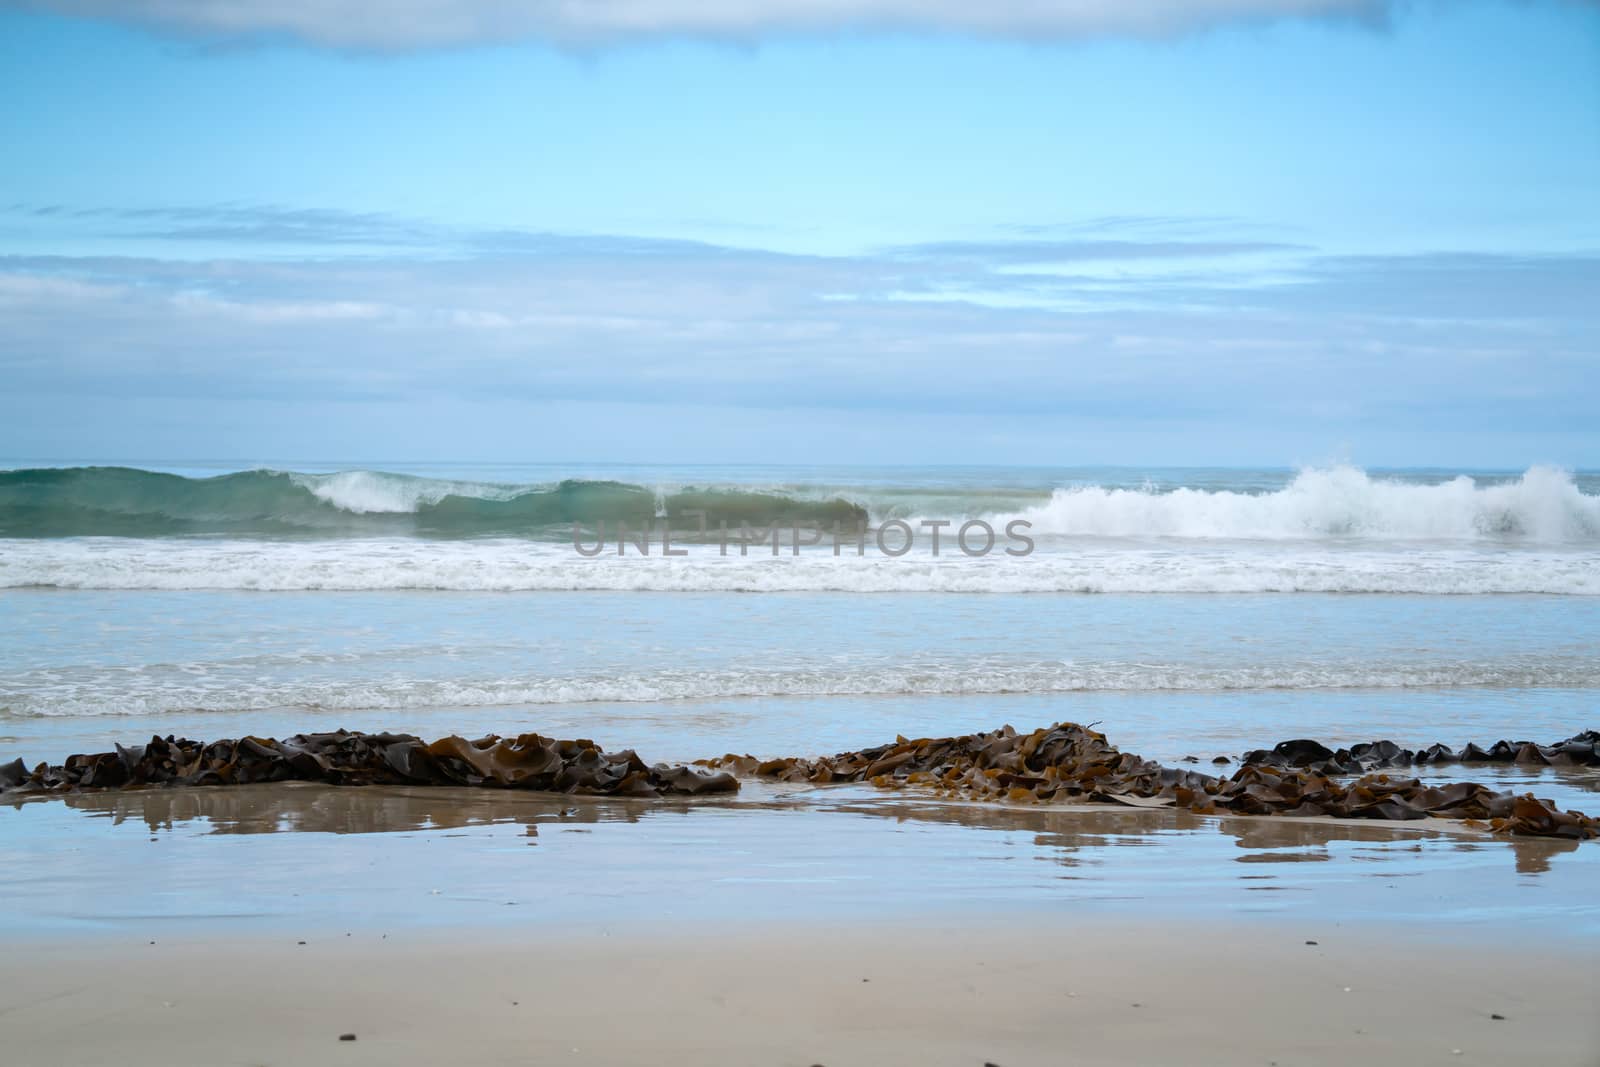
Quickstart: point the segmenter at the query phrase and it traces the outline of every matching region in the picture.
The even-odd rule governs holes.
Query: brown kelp
[[[589,740],[554,740],[531,732],[511,739],[491,736],[475,740],[452,736],[428,743],[412,735],[339,731],[276,740],[248,737],[205,743],[185,739],[153,737],[147,745],[132,747],[117,745],[114,752],[72,756],[59,766],[41,764],[30,771],[18,760],[0,767],[0,793],[59,793],[86,789],[221,785],[286,781],[309,781],[340,785],[394,784],[482,786],[579,794],[644,797],[737,791],[738,781],[729,773],[711,773],[679,765],[647,765],[631,750],[606,752]]]
[[[1435,785],[1380,773],[1342,782],[1320,771],[1251,761],[1226,778],[1171,767],[1116,749],[1100,732],[1067,722],[1021,735],[1009,726],[988,733],[912,740],[901,737],[891,744],[814,759],[770,759],[730,755],[702,762],[706,766],[790,782],[867,782],[882,788],[922,787],[950,797],[1028,802],[1105,801],[1148,807],[1172,806],[1203,814],[1322,816],[1400,820],[1440,817],[1476,821],[1497,832],[1582,839],[1600,836],[1600,821],[1577,812],[1562,812],[1548,801],[1494,791],[1480,784],[1463,782]]]
[[[1351,777],[1369,758],[1392,761],[1386,765],[1440,762],[1429,748],[1420,755],[1384,741],[1337,751],[1304,739],[1253,752],[1229,778],[1168,766],[1118,749],[1095,729],[1065,723],[1023,734],[1011,728],[954,737],[911,739],[829,757],[761,759],[731,754],[690,765],[647,764],[631,750],[606,752],[589,740],[553,740],[537,734],[469,740],[453,736],[429,743],[411,735],[338,731],[271,740],[251,737],[208,743],[156,736],[148,745],[68,758],[62,765],[28,768],[19,760],[0,767],[0,794],[48,794],[103,789],[306,781],[340,785],[394,784],[479,786],[594,795],[648,797],[723,793],[738,790],[737,774],[798,783],[866,782],[881,788],[920,788],[948,797],[1033,803],[1075,801],[1178,808],[1202,814],[1317,816],[1403,820],[1437,817],[1463,820],[1503,833],[1583,839],[1600,837],[1600,821],[1526,794],[1501,793],[1472,781],[1427,784],[1415,779],[1374,772]],[[1510,762],[1596,765],[1595,732],[1549,746],[1502,742],[1486,750],[1467,745],[1461,758]]]

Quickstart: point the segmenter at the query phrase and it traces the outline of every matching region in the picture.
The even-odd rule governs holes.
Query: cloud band
[[[1109,35],[1168,36],[1231,23],[1307,18],[1382,19],[1397,0],[986,0],[647,0],[0,0],[5,6],[136,23],[167,30],[227,39],[282,38],[336,48],[416,49],[535,39],[573,46],[660,37],[750,40],[795,33],[896,32],[969,34],[1020,39],[1066,39]]]

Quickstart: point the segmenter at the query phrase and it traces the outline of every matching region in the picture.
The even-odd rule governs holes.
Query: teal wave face
[[[1198,471],[1157,482],[1123,473],[1097,481],[1033,472],[1031,488],[1006,479],[984,483],[961,471],[912,472],[901,481],[786,481],[757,484],[716,479],[651,486],[601,477],[533,482],[476,481],[365,470],[313,474],[259,469],[199,478],[109,465],[0,471],[0,537],[118,536],[152,538],[207,535],[247,538],[504,537],[559,540],[570,537],[572,525],[625,524],[636,533],[661,514],[671,515],[674,534],[693,534],[700,522],[689,512],[702,512],[707,529],[811,523],[825,530],[866,521],[983,518],[997,524],[1013,519],[1029,522],[1032,535],[1050,538],[1289,541],[1591,546],[1600,542],[1600,483],[1595,475],[1535,466],[1515,475],[1426,472],[1373,473],[1343,465],[1279,473]],[[619,472],[620,479],[649,477]]]
[[[665,493],[622,482],[567,480],[546,487],[464,483],[365,471],[320,476],[257,470],[199,479],[114,466],[0,471],[0,537],[126,536],[151,537],[195,535],[286,536],[565,537],[573,524],[626,523],[639,529],[663,512],[675,517],[702,510],[710,527],[779,521],[853,524],[868,518],[865,509],[841,499],[802,500],[775,493],[727,489],[689,489]]]

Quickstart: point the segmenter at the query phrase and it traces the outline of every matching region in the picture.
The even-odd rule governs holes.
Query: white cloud
[[[521,251],[438,258],[187,260],[0,256],[0,379],[14,397],[199,397],[211,402],[283,397],[432,405],[440,398],[629,403],[670,409],[690,403],[759,410],[794,405],[872,411],[1086,415],[1107,412],[1237,422],[1314,420],[1325,402],[1393,427],[1482,418],[1586,426],[1597,402],[1595,289],[1600,260],[1592,257],[1436,256],[1330,258],[1306,252],[1290,283],[1253,287],[1186,273],[1136,279],[1120,289],[1071,275],[1019,276],[970,259],[911,256],[818,258],[678,243],[567,237],[520,242]],[[1028,296],[1025,302],[976,302],[970,294]],[[1508,382],[1532,392],[1508,397]]]
[[[396,310],[372,303],[349,301],[250,302],[219,299],[203,292],[180,291],[171,298],[172,308],[183,314],[212,318],[234,318],[245,324],[268,325],[349,320],[371,321],[399,317]]]
[[[351,48],[405,49],[533,39],[579,44],[664,36],[750,40],[778,34],[871,31],[951,32],[1022,38],[1068,38],[1103,35],[1165,36],[1240,21],[1332,17],[1381,18],[1398,0],[959,0],[0,0],[0,6],[18,6],[79,16],[104,17],[223,38],[286,37],[318,45]]]

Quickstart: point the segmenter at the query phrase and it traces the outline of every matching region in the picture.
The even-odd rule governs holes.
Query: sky
[[[1600,5],[1584,0],[618,0],[580,4],[547,0],[0,0],[0,327],[0,456],[6,459],[708,463],[1316,464],[1600,467]]]

